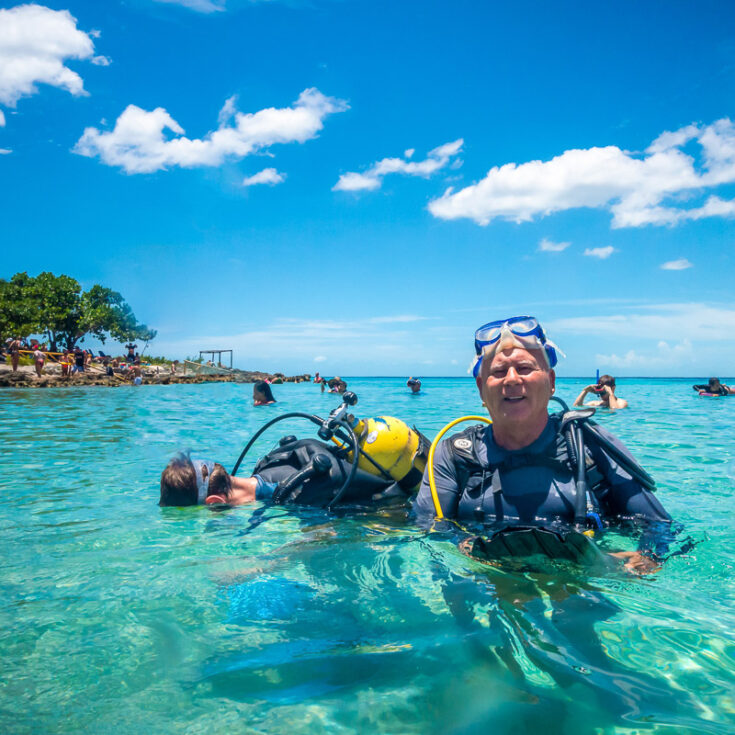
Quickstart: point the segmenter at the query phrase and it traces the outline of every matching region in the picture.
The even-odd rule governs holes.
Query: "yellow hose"
[[[433,462],[435,450],[444,434],[459,423],[472,420],[492,424],[491,420],[485,416],[469,415],[454,420],[444,426],[433,441],[430,448],[427,461],[428,474],[428,478],[437,519],[443,519],[444,516],[438,496],[435,483]]]

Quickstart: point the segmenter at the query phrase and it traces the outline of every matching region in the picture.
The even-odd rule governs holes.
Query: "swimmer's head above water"
[[[161,474],[159,506],[175,506],[180,507],[207,504],[208,505],[218,504],[239,505],[254,501],[258,481],[255,477],[239,478],[229,475],[222,465],[209,460],[193,459],[186,453],[181,453],[172,459]]]

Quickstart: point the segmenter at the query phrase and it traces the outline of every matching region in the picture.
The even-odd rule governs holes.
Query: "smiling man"
[[[555,389],[556,346],[547,339],[543,329],[534,317],[514,317],[485,324],[475,334],[475,358],[473,372],[479,392],[493,422],[491,426],[474,426],[441,442],[434,456],[434,470],[438,500],[446,517],[510,526],[547,526],[560,523],[574,524],[578,519],[575,513],[577,468],[565,429],[573,417],[582,419],[582,414],[548,414],[548,403]],[[589,497],[586,502],[587,517],[599,527],[613,521],[640,520],[669,525],[671,519],[653,494],[653,482],[621,443],[593,423],[584,434]],[[426,472],[414,508],[419,515],[435,514],[435,509]],[[635,552],[624,552],[627,559],[640,556]]]

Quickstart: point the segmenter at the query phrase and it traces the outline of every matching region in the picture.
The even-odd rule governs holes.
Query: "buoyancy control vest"
[[[481,511],[481,500],[488,491],[492,492],[493,519],[497,522],[504,521],[503,479],[506,474],[523,467],[547,467],[565,483],[572,483],[577,471],[578,461],[576,449],[569,431],[561,431],[563,414],[554,414],[549,419],[557,423],[557,430],[554,441],[550,442],[540,452],[519,452],[508,455],[499,464],[480,459],[478,449],[482,445],[487,427],[482,425],[473,426],[450,438],[449,446],[455,468],[458,486],[467,496],[478,499],[478,509],[475,520],[480,521],[485,520],[486,511]],[[589,447],[585,447],[584,459],[587,481],[590,491],[588,500],[595,512],[599,511],[601,501],[609,490],[609,484],[600,470]],[[631,457],[625,457],[624,469],[644,485],[649,485],[642,480],[651,480],[644,471]],[[604,448],[606,440],[599,433],[593,432],[597,440]],[[582,419],[590,428],[596,426],[595,422]],[[621,460],[618,450],[614,459]]]
[[[264,481],[279,484],[271,501],[276,504],[296,504],[323,507],[330,505],[347,478],[352,468],[345,449],[314,439],[298,439],[288,435],[280,440],[279,446],[259,460],[253,470],[253,474],[262,477]],[[339,498],[338,505],[374,506],[404,500],[409,494],[399,484],[365,471],[358,467],[353,480],[343,495]],[[317,456],[322,464],[319,471],[290,487],[288,481],[314,464]]]

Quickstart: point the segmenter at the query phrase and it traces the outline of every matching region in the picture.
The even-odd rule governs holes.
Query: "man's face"
[[[499,424],[506,424],[527,422],[532,423],[545,417],[547,413],[547,405],[555,386],[555,372],[548,368],[540,350],[528,350],[516,347],[496,353],[491,359],[486,358],[476,379],[478,389],[494,423]]]

